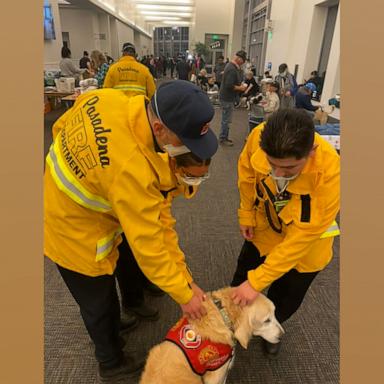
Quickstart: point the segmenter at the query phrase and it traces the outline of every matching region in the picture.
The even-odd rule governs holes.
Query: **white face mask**
[[[187,147],[183,145],[181,146],[175,146],[171,144],[168,144],[163,146],[163,150],[167,152],[170,157],[174,157],[180,155],[191,152]]]
[[[294,175],[289,177],[277,176],[275,175],[273,170],[272,169],[270,174],[273,179],[276,183],[277,188],[279,193],[283,192],[287,186],[289,182],[290,181],[294,180],[299,174]]]
[[[180,184],[185,184],[191,186],[197,186],[201,184],[201,183],[209,178],[209,174],[203,175],[205,176],[196,177],[186,176],[182,176],[177,173],[175,175],[177,179]]]

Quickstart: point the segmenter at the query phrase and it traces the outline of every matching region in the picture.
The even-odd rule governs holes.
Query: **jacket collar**
[[[323,172],[321,164],[323,164],[322,159],[323,155],[321,150],[320,137],[316,132],[314,143],[318,145],[314,156],[309,158],[303,170],[297,178],[289,182],[287,189],[288,192],[302,195],[307,194],[311,194],[316,188],[319,178]],[[271,170],[271,166],[270,166],[265,153],[259,146],[251,157],[251,164],[255,171],[269,178],[269,174]]]
[[[123,56],[118,60],[123,62],[126,61],[132,61],[136,62],[136,59],[134,57],[130,56]]]

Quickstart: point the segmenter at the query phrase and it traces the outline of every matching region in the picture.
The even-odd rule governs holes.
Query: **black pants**
[[[301,273],[294,269],[286,273],[281,277],[273,282],[269,288],[267,296],[274,304],[276,308],[275,315],[278,321],[281,323],[287,320],[297,311],[301,304],[310,285],[319,272]],[[245,241],[240,253],[236,270],[230,286],[237,286],[247,280],[247,272],[256,268],[265,262],[265,257],[261,257],[259,251],[251,242]]]
[[[123,242],[118,246],[119,256],[115,272],[121,293],[123,306],[138,306],[142,304],[144,300],[144,286],[149,282],[138,265],[124,234],[122,234]]]
[[[80,312],[87,330],[95,346],[95,355],[100,365],[106,368],[118,365],[122,360],[123,354],[119,337],[120,323],[120,307],[116,289],[115,276],[107,275],[92,277],[68,270],[58,265],[58,269],[70,292],[80,307]]]

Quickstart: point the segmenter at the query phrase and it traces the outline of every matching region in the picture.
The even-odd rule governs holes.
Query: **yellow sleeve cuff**
[[[250,210],[238,209],[238,212],[239,224],[242,225],[255,227],[256,225],[255,216],[255,212],[254,210]]]
[[[247,277],[250,284],[256,291],[260,292],[264,289],[268,287],[273,281],[266,278],[265,275],[260,268],[259,266],[257,269],[248,271]]]

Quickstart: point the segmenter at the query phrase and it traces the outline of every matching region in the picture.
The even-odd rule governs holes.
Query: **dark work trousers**
[[[70,292],[80,307],[80,312],[87,330],[95,346],[95,352],[96,358],[102,367],[109,368],[116,366],[122,361],[123,355],[119,338],[120,322],[120,307],[116,289],[115,276],[111,275],[105,275],[94,277],[87,276],[64,268],[58,265],[58,269]]]
[[[125,307],[140,306],[144,301],[144,286],[148,281],[138,265],[130,247],[124,234],[122,234],[122,243],[118,246],[119,256],[115,272],[119,286],[122,299],[122,305]]]
[[[281,323],[290,318],[299,308],[310,285],[319,272],[301,273],[294,269],[292,269],[273,282],[269,287],[267,296],[274,304],[276,308],[275,313],[276,319]],[[256,268],[265,262],[265,256],[261,258],[259,252],[252,242],[245,241],[241,250],[238,260],[237,268],[230,286],[237,286],[247,280],[247,272]]]

